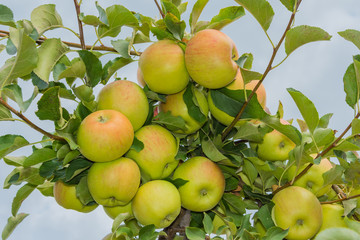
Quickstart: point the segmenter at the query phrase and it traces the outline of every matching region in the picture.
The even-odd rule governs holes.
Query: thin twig
[[[54,135],[44,130],[36,125],[27,118],[20,112],[11,107],[10,105],[1,98],[0,99],[0,104],[7,108],[9,110],[16,115],[21,118],[24,122],[37,131],[50,138],[54,140],[56,140],[64,142],[66,141],[65,139],[59,136]]]
[[[222,139],[223,141],[236,124],[242,115],[247,106],[257,90],[260,86],[269,72],[272,70],[272,64],[279,49],[281,45],[285,38],[286,34],[290,29],[296,13],[302,0],[299,0],[294,11],[293,12],[291,16],[287,26],[281,38],[275,48],[273,48],[273,52],[267,67],[260,80],[252,91],[248,98],[242,106],[238,113],[235,117],[233,121],[231,123],[225,130],[222,135]]]
[[[85,50],[85,41],[84,36],[82,23],[79,17],[80,15],[80,6],[77,1],[78,0],[74,0],[74,4],[75,6],[78,23],[79,31],[80,38],[81,48]]]
[[[355,195],[347,197],[342,198],[335,200],[329,201],[319,202],[322,204],[329,204],[336,203],[352,199],[360,197],[360,194],[356,194],[358,195]]]
[[[155,3],[163,19],[164,17],[165,19],[165,15],[160,6],[158,2],[156,1],[158,0],[154,0]]]

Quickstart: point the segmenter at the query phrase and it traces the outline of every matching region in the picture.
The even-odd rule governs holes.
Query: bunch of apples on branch
[[[299,128],[294,127],[296,121],[283,119],[283,109],[281,103],[274,115],[266,106],[266,92],[262,83],[276,66],[274,60],[281,46],[285,47],[286,58],[304,44],[316,41],[330,40],[331,36],[321,28],[305,25],[297,26],[293,21],[303,1],[280,1],[289,12],[289,20],[280,39],[274,45],[267,32],[274,14],[272,6],[265,0],[236,0],[235,5],[221,9],[210,21],[198,21],[209,0],[198,0],[192,5],[188,26],[183,18],[189,3],[178,0],[153,1],[161,17],[156,19],[128,9],[121,5],[112,5],[105,9],[96,1],[98,16],[81,13],[81,1],[74,0],[80,34],[70,30],[80,39],[80,44],[46,36],[47,31],[57,28],[65,28],[54,4],[45,4],[33,9],[30,20],[14,21],[12,10],[0,4],[0,24],[10,29],[0,31],[8,57],[0,72],[0,121],[20,121],[44,135],[40,142],[30,143],[22,136],[10,132],[0,137],[0,158],[15,169],[5,178],[4,189],[14,185],[21,185],[13,201],[10,217],[1,237],[6,240],[28,214],[18,212],[23,201],[36,189],[66,209],[87,213],[101,206],[107,215],[114,220],[111,230],[104,240],[153,239],[234,239],[291,240],[360,239],[360,188],[359,184],[360,160],[357,153],[360,149],[359,136],[360,128],[358,103],[359,99],[360,57],[356,55],[344,75],[344,86],[347,104],[354,109],[354,119],[349,120],[349,126],[336,137],[336,131],[328,127],[331,113],[320,117],[313,103],[301,92],[292,88],[287,89],[303,119],[297,119]],[[273,51],[266,69],[261,73],[251,70],[254,59],[251,53],[239,53],[235,42],[220,29],[235,22],[246,13],[257,20],[271,42]],[[116,74],[125,66],[132,63],[137,64],[137,81],[117,78]],[[85,45],[84,26],[95,28],[97,40],[92,46]],[[343,38],[359,46],[360,31],[347,30],[339,33]],[[22,100],[22,81],[31,81],[34,93],[28,101]],[[37,123],[26,118],[28,106],[37,100]],[[33,152],[27,156],[12,156],[15,151],[31,144]],[[125,39],[117,39],[123,27],[131,29],[133,34]],[[53,121],[53,132],[41,129],[41,121]],[[117,56],[104,63],[106,52],[113,52]],[[72,109],[63,107],[63,100],[72,101]],[[148,43],[143,52],[136,49],[137,44]],[[112,47],[104,45],[106,38],[111,38]]]

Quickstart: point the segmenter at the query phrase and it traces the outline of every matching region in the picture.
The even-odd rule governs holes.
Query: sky
[[[337,32],[349,29],[360,30],[360,0],[319,0],[313,1],[303,0],[295,21],[295,25],[308,25],[320,27],[332,35],[331,41],[316,42],[305,45],[291,54],[284,63],[269,73],[264,82],[267,95],[267,106],[272,113],[276,112],[279,101],[283,102],[285,119],[302,118],[286,89],[291,87],[300,91],[313,101],[318,110],[320,116],[329,113],[335,113],[329,126],[341,132],[351,121],[354,114],[353,110],[345,103],[345,94],[343,88],[343,76],[352,59],[353,55],[359,54],[359,50],[351,43],[339,36]],[[16,240],[20,239],[55,240],[69,239],[73,240],[90,239],[99,240],[111,231],[112,220],[106,215],[101,207],[90,213],[86,214],[64,209],[57,205],[53,198],[43,197],[36,189],[24,202],[19,212],[23,212],[31,214],[15,230],[9,239]],[[260,26],[248,12],[244,16],[222,30],[234,40],[240,55],[244,53],[252,53],[254,57],[253,71],[264,72],[272,53],[272,48]],[[78,31],[73,1],[55,0],[4,0],[0,2],[13,10],[15,20],[30,19],[31,11],[37,6],[48,3],[54,3],[62,19],[65,26]],[[12,186],[9,190],[1,188],[6,177],[13,169],[0,161],[0,230],[5,226],[7,219],[11,214],[11,203],[19,186]],[[268,0],[275,10],[275,16],[268,32],[274,43],[278,42],[288,22],[290,14],[281,4],[279,0]],[[99,0],[99,4],[104,8],[113,4],[121,4],[133,11],[154,17],[161,18],[153,1],[149,0],[125,0],[121,1]],[[35,142],[40,140],[42,136],[21,122],[0,122],[0,135],[11,134],[21,134],[30,142]],[[210,0],[199,20],[210,20],[223,7],[237,5],[235,1],[225,0]],[[48,131],[53,131],[53,126],[51,122],[40,122],[34,114],[37,109],[35,101],[24,115]],[[129,80],[136,81],[137,61],[118,71],[118,76]],[[56,29],[46,33],[47,37],[54,37],[61,36],[64,41],[79,42],[68,30]],[[82,13],[97,15],[94,0],[83,0]],[[91,45],[95,42],[94,32],[91,27],[85,27],[85,35],[86,43]],[[15,156],[28,155],[32,149],[26,147],[11,154]],[[195,1],[189,0],[188,11],[182,17],[187,21],[191,9]],[[285,55],[282,47],[274,64],[281,61]],[[23,88],[25,100],[30,97],[31,92],[26,90],[26,83]],[[5,51],[0,54],[0,65],[7,57]],[[118,38],[125,38],[129,32],[125,29]],[[136,48],[141,52],[146,46],[142,45]],[[63,102],[63,106],[70,107],[68,102]],[[8,28],[0,26],[3,31]],[[96,88],[95,93],[100,89]]]

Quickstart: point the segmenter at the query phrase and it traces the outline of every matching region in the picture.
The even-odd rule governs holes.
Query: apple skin
[[[141,55],[139,59],[139,67],[144,81],[152,91],[163,94],[173,94],[181,91],[187,86],[189,79],[189,75],[186,69],[185,65],[184,52],[180,46],[176,42],[169,40],[160,40],[147,47]]]
[[[129,216],[133,216],[132,209],[132,202],[130,201],[129,203],[125,205],[115,206],[113,207],[109,207],[103,206],[103,208],[105,212],[110,218],[115,219],[119,214],[124,213],[129,213]]]
[[[323,218],[322,225],[319,231],[320,232],[326,229],[336,227],[347,227],[347,225],[345,222],[343,217],[344,213],[344,209],[341,205],[337,204],[322,204],[321,207],[322,205]]]
[[[140,224],[145,225],[154,224],[156,228],[164,228],[170,225],[176,218],[179,214],[181,209],[181,202],[180,195],[176,187],[171,183],[167,181],[163,180],[154,180],[146,183],[142,185],[139,189],[132,202],[133,214]]]
[[[199,212],[207,211],[216,206],[221,199],[223,195],[225,187],[225,178],[220,168],[212,161],[206,157],[196,156],[178,166],[173,175],[173,179],[181,178],[181,179],[189,181],[178,188],[181,196],[182,207],[192,211]]]
[[[87,176],[88,187],[91,195],[98,204],[111,207],[121,205],[125,205],[129,203],[135,195],[139,187],[141,177],[139,168],[135,162],[128,158],[122,157],[118,159],[110,162],[99,163],[95,163],[91,166]]]
[[[251,143],[250,145],[257,153],[259,158],[264,161],[284,161],[288,159],[288,155],[291,150],[297,145],[288,138],[288,137],[276,130],[274,130],[264,135],[263,142],[259,143]],[[289,124],[286,120],[280,119],[282,124]]]
[[[211,97],[211,90],[210,90],[207,96],[208,106],[209,104],[209,109],[212,115],[216,119],[221,123],[227,126],[230,125],[234,118],[215,106],[215,105]],[[225,87],[228,89],[231,90],[243,90],[244,88],[244,82],[239,68],[235,79],[235,80]],[[261,105],[264,109],[265,108],[266,102],[266,91],[263,85],[261,84],[257,90],[256,92],[258,101]],[[253,80],[245,85],[245,89],[249,90],[253,90],[258,82],[258,80]],[[236,124],[236,126],[240,126],[244,124],[245,120],[239,120]]]
[[[331,185],[323,186],[324,184],[324,180],[322,174],[326,172],[332,168],[332,164],[329,160],[324,158],[321,161],[318,165],[314,164],[304,175],[293,183],[293,185],[302,187],[307,189],[314,193],[317,197],[321,196],[327,193],[331,189]],[[308,164],[307,164],[300,167],[297,173],[296,172],[296,166],[294,165],[288,169],[288,179],[291,181],[295,175],[296,176],[299,173],[304,169],[305,169]]]
[[[138,68],[137,71],[137,80],[138,84],[142,87],[145,87],[146,84],[143,78],[143,76],[140,68]]]
[[[192,118],[188,113],[188,109],[184,101],[183,96],[185,89],[180,92],[172,95],[167,95],[165,103],[161,101],[160,107],[160,111],[165,112],[170,112],[174,116],[179,116],[183,118],[185,122],[187,128],[185,131],[181,130],[175,131],[177,133],[187,134],[191,134],[197,131],[203,126],[205,122],[201,123]],[[200,109],[203,114],[207,116],[209,110],[206,98],[202,92],[196,88],[195,89],[194,94],[197,101]]]
[[[218,30],[211,29],[207,29],[198,32],[188,41],[185,53],[185,59],[186,67],[191,77],[194,81],[207,88],[212,89],[221,88],[226,86],[234,80],[237,72],[238,66],[235,61],[238,57],[236,46],[230,37]]]
[[[349,196],[352,196],[360,194],[360,188],[356,188],[352,190],[349,194]],[[360,208],[360,197],[356,198],[357,200],[357,208]]]
[[[125,115],[115,110],[99,110],[88,115],[81,123],[78,129],[77,138],[77,143],[79,146],[80,152],[88,159],[94,162],[105,162],[114,160],[126,153],[131,146],[134,138],[134,133],[132,124]]]
[[[66,209],[71,209],[80,212],[87,213],[93,211],[98,205],[96,204],[88,206],[83,205],[76,195],[76,185],[70,185],[66,184],[62,181],[57,181],[54,185],[54,197],[57,203],[61,206]]]
[[[316,196],[311,192],[304,188],[296,186],[290,186],[275,194],[272,200],[275,205],[272,210],[272,217],[275,225],[283,229],[289,229],[286,239],[291,240],[306,240],[313,237],[319,230],[322,224],[322,208],[320,203]]]
[[[129,119],[132,124],[134,131],[140,128],[145,122],[147,118],[149,110],[149,105],[146,94],[140,86],[133,82],[125,80],[119,80],[108,84],[102,88],[98,95],[98,110],[110,109],[119,111],[125,115]]]
[[[141,128],[135,133],[135,137],[139,140],[144,144],[144,148],[138,152],[134,149],[130,149],[126,154],[127,157],[132,159],[139,165],[141,172],[142,179],[149,180],[162,179],[168,177],[173,171],[177,166],[179,161],[175,159],[178,149],[178,144],[175,138],[170,131],[158,125],[148,125]]]

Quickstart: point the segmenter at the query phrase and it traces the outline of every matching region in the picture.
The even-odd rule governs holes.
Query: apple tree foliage
[[[53,183],[58,180],[77,185],[77,196],[84,205],[91,205],[94,201],[88,191],[85,178],[92,163],[80,154],[76,140],[76,132],[82,120],[97,108],[93,88],[113,80],[122,67],[138,60],[141,53],[136,50],[137,44],[169,39],[176,41],[185,49],[187,40],[197,32],[204,29],[220,29],[242,17],[254,17],[267,36],[275,11],[267,0],[235,0],[233,6],[219,9],[218,14],[208,21],[198,21],[202,11],[206,6],[209,0],[197,0],[190,10],[187,2],[179,0],[163,0],[153,2],[163,16],[159,19],[147,16],[121,5],[114,5],[104,9],[99,2],[94,6],[98,11],[98,15],[88,15],[80,10],[81,5],[74,1],[78,11],[79,34],[72,30],[80,39],[80,43],[68,43],[66,39],[46,37],[48,32],[56,28],[64,28],[61,17],[58,13],[54,4],[45,4],[33,9],[30,19],[20,20],[13,19],[13,11],[4,5],[0,5],[1,44],[0,51],[6,51],[7,60],[0,70],[0,121],[14,121],[18,119],[44,135],[40,145],[31,143],[21,135],[12,134],[10,128],[6,135],[0,136],[0,159],[14,168],[5,180],[4,189],[16,185],[20,188],[13,200],[10,218],[2,233],[2,239],[7,239],[16,226],[29,214],[19,212],[22,203],[34,190],[38,190],[45,196],[52,196]],[[200,121],[206,121],[205,125],[196,133],[189,135],[175,134],[180,144],[177,158],[184,161],[193,156],[206,156],[217,164],[223,172],[226,180],[225,193],[215,209],[205,212],[192,212],[179,215],[184,221],[175,221],[173,225],[161,231],[150,225],[138,229],[125,226],[126,216],[120,215],[114,220],[113,235],[131,239],[135,238],[144,239],[170,238],[185,236],[189,239],[283,239],[288,231],[275,226],[271,217],[272,197],[280,189],[291,185],[294,179],[286,179],[286,172],[291,165],[299,166],[309,162],[308,168],[296,177],[300,177],[314,164],[319,164],[322,157],[337,159],[337,165],[323,175],[325,185],[333,185],[335,193],[321,196],[319,200],[323,202],[335,200],[339,194],[348,219],[359,220],[360,208],[356,208],[356,199],[347,199],[347,193],[359,185],[360,159],[356,153],[360,148],[359,136],[360,130],[359,110],[360,86],[360,56],[356,54],[343,76],[347,104],[355,110],[354,118],[347,129],[337,137],[335,131],[327,127],[332,114],[320,116],[311,100],[295,89],[287,89],[303,117],[297,120],[299,128],[279,123],[283,113],[281,103],[275,115],[268,114],[258,102],[252,91],[231,90],[224,88],[211,91],[211,96],[216,106],[227,114],[237,118],[230,126],[224,126],[209,115],[208,121],[200,110],[194,97],[191,83],[183,97],[191,117]],[[262,73],[252,70],[253,54],[244,52],[236,61],[241,71],[245,83],[255,80],[266,81],[266,76],[272,69],[275,56],[282,44],[287,56],[305,44],[315,41],[330,40],[331,36],[320,27],[294,24],[294,17],[302,0],[280,0],[284,7],[289,10],[289,24],[279,42],[273,46],[273,55],[266,70]],[[284,162],[267,162],[259,159],[255,150],[249,147],[250,142],[261,142],[264,135],[274,129],[279,130],[297,145],[289,154],[289,160]],[[185,128],[184,119],[164,113],[153,115],[158,103],[165,100],[165,96],[154,92],[145,87],[151,111],[145,124],[159,124],[172,131]],[[84,45],[82,25],[92,26],[97,34],[97,40],[92,46]],[[360,48],[360,31],[349,29],[338,33],[342,37]],[[32,122],[25,117],[30,104],[37,104],[37,121]],[[29,145],[33,145],[32,152],[29,156],[12,156],[11,152]],[[23,100],[23,81],[32,82],[32,97]],[[53,132],[47,132],[39,127],[44,120],[53,121]],[[125,27],[133,32],[126,39],[119,39],[118,35]],[[216,215],[223,220],[223,225],[215,231],[213,220]],[[350,222],[349,229],[359,235],[359,222]],[[259,121],[260,125],[248,120],[240,127],[233,125],[240,119]],[[101,58],[108,52],[116,53],[112,59],[106,62]],[[62,104],[65,99],[72,102],[73,110],[66,109]],[[253,224],[259,220],[266,230],[264,234]],[[110,37],[112,46],[103,46],[101,40]],[[141,142],[135,139],[132,149],[142,149]],[[190,19],[182,19],[185,11],[190,11]],[[174,185],[185,184],[181,180]],[[201,89],[206,94],[208,89]]]

